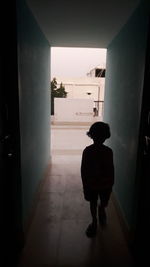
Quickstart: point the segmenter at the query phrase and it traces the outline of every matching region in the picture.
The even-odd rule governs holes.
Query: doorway
[[[52,154],[54,149],[57,150],[63,149],[70,150],[81,150],[89,143],[89,139],[85,134],[91,124],[98,120],[103,120],[104,95],[105,87],[106,57],[107,49],[94,48],[56,47],[51,47],[51,107],[52,105],[51,114],[51,138]],[[69,139],[66,140],[66,133],[69,133]],[[73,140],[75,135],[77,142]],[[57,142],[54,140],[59,136]]]

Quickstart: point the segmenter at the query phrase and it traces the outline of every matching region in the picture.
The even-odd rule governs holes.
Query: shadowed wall
[[[39,182],[43,177],[45,169],[48,163],[50,155],[50,97],[49,93],[50,73],[50,49],[49,44],[40,29],[31,13],[25,3],[22,1],[21,5],[18,4],[18,43],[19,65],[19,90],[21,137],[21,155],[22,177],[23,210],[24,220],[25,220],[29,213],[33,199],[34,193],[36,192]]]
[[[112,135],[109,144],[114,151],[115,171],[115,185],[114,190],[125,220],[129,228],[134,227],[134,222],[136,215],[136,192],[138,187],[136,177],[136,167],[138,144],[141,108],[144,76],[148,25],[148,14],[147,9],[142,4],[134,13],[128,22],[108,47],[107,57],[106,76],[105,103],[104,120],[110,124]]]

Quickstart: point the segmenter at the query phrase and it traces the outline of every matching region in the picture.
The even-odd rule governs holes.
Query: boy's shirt
[[[83,184],[83,188],[86,189],[97,190],[106,189],[112,187],[114,183],[114,173],[113,154],[112,149],[102,144],[103,145],[97,145],[93,144],[89,146],[88,146],[83,150],[81,166],[81,176]]]

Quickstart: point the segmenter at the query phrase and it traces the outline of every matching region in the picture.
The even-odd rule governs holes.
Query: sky
[[[93,68],[97,66],[102,64],[102,67],[104,67],[106,63],[106,55],[107,51],[106,49],[88,48],[72,48],[52,47],[51,50],[51,78],[62,76],[65,77],[85,77],[88,72]]]

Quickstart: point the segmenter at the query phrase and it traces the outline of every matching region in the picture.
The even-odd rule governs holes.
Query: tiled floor
[[[52,166],[41,191],[40,197],[34,217],[28,233],[25,248],[24,248],[19,267],[29,267],[33,266],[44,267],[74,267],[97,266],[133,266],[133,262],[124,238],[115,209],[111,200],[107,210],[108,218],[108,225],[103,230],[99,225],[97,236],[90,240],[85,234],[86,228],[91,220],[89,209],[89,204],[84,200],[80,175],[81,152],[72,150],[61,151],[55,150],[52,159]]]

